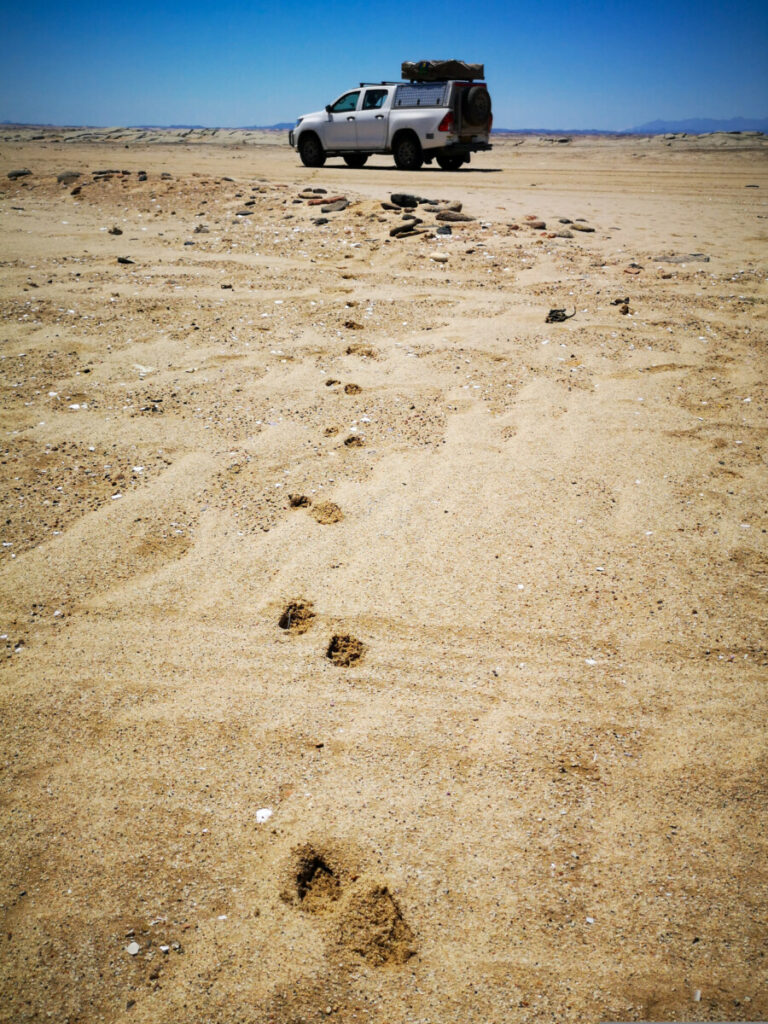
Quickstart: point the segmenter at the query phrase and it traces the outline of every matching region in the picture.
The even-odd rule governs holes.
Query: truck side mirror
[[[326,104],[325,109],[326,112],[329,113],[331,112],[331,106],[330,104]]]

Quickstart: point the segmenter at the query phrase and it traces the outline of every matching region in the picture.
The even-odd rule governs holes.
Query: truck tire
[[[438,155],[436,158],[438,164],[443,170],[450,171],[456,171],[462,166],[465,161],[463,157],[459,156],[445,155]]]
[[[363,167],[367,161],[370,154],[357,152],[353,153],[344,154],[343,158],[348,167],[357,169]]]
[[[418,170],[422,167],[424,160],[421,145],[415,133],[411,131],[403,131],[396,136],[392,146],[396,167],[401,170]]]
[[[464,102],[464,114],[466,123],[477,126],[486,124],[491,114],[491,98],[487,89],[479,86],[473,86],[466,92]]]
[[[300,157],[303,164],[308,167],[322,167],[325,163],[326,159],[326,155],[318,137],[314,132],[307,132],[301,136],[298,148]]]

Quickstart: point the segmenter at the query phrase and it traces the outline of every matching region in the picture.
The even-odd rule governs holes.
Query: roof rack
[[[379,85],[399,85],[403,83],[400,81],[383,81],[379,82],[360,82],[359,85],[360,88]]]

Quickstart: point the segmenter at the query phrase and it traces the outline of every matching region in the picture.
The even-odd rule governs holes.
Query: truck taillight
[[[438,126],[438,131],[443,132],[454,132],[454,119],[452,111],[448,111]]]

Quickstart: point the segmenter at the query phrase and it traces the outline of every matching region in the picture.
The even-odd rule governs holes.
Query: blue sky
[[[526,127],[624,129],[658,118],[768,116],[768,2],[748,0],[729,10],[731,3],[646,0],[612,3],[542,0],[516,5],[498,0],[431,3],[381,0],[376,4],[287,0],[282,5],[202,0],[150,4],[89,0],[71,4],[32,1],[6,5],[0,37],[0,120],[39,123],[107,125],[191,123],[218,126],[276,123],[318,108],[361,80],[399,79],[401,61],[449,57],[485,63],[497,127]]]

